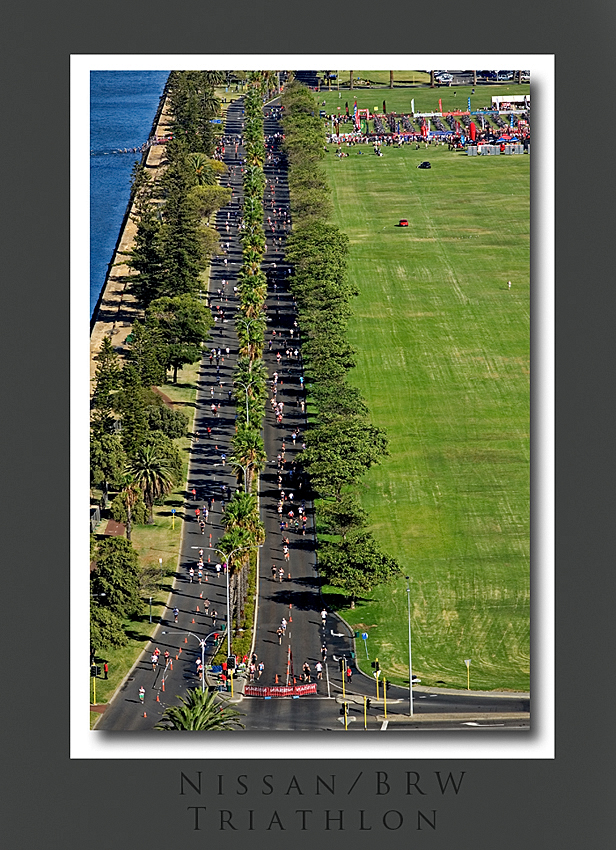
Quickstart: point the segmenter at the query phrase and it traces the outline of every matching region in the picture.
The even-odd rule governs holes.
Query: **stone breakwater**
[[[125,349],[127,337],[135,320],[141,316],[142,312],[133,295],[129,292],[128,279],[131,271],[127,263],[126,253],[132,249],[137,229],[137,224],[133,216],[133,205],[131,200],[106,278],[104,286],[93,316],[90,338],[90,395],[94,388],[94,380],[97,363],[97,356],[105,336],[109,336],[115,349],[121,354]],[[155,117],[152,135],[160,138],[169,134],[171,119],[167,97],[163,93],[162,106]],[[150,146],[145,156],[144,165],[153,177],[161,166],[165,151],[165,144]]]

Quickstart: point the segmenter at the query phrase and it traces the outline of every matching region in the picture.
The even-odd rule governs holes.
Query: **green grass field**
[[[366,397],[374,423],[387,429],[391,453],[363,479],[362,500],[371,517],[371,527],[386,552],[396,557],[411,580],[413,667],[424,683],[466,688],[465,659],[471,658],[470,683],[474,689],[529,689],[529,241],[529,156],[471,157],[442,148],[385,148],[383,158],[375,157],[367,145],[361,157],[353,147],[348,158],[337,159],[331,146],[324,163],[333,190],[334,220],[350,237],[349,275],[360,289],[349,331],[350,342],[358,349],[357,366],[349,375]],[[370,660],[377,656],[388,679],[408,683],[408,641],[406,581],[376,588],[372,598],[342,612],[354,627],[368,632]],[[358,663],[368,671],[370,664],[358,639]],[[429,158],[432,170],[417,170],[416,165]],[[409,228],[395,227],[400,217],[409,219]]]

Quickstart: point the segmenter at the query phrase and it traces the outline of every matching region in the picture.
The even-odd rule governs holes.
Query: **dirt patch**
[[[165,405],[171,409],[175,409],[175,406],[171,399],[166,395],[157,387],[152,387],[153,391],[162,399]]]
[[[112,519],[109,519],[104,534],[114,536],[124,536],[126,531],[124,523],[119,523]]]

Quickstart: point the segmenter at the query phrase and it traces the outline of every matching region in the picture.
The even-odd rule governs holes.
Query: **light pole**
[[[202,694],[205,689],[205,648],[207,641],[212,635],[216,634],[216,632],[209,633],[205,638],[201,638],[197,635],[191,632],[187,632],[185,633],[196,638],[201,647],[201,666],[202,674],[201,672],[202,686]],[[169,632],[163,631],[162,634],[178,634],[175,632]]]
[[[256,549],[261,547],[257,546],[250,546],[238,547],[227,554],[220,549],[215,547],[204,547],[206,548],[219,553],[223,557],[225,566],[226,578],[227,602],[227,645],[228,651],[226,656],[231,657],[231,632],[230,609],[229,567],[229,562],[231,557],[237,552],[248,549]]]
[[[246,425],[250,424],[249,423],[248,400],[248,388],[258,382],[255,380],[251,381],[247,384],[239,380],[235,380],[234,383],[239,385],[243,387],[245,391],[246,397]]]
[[[412,664],[411,641],[411,627],[410,604],[410,578],[406,576],[407,586],[408,621],[408,636],[409,658],[409,710],[410,716],[413,716],[413,704],[412,681]]]

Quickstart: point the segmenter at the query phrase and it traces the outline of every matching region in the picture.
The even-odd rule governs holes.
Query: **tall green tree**
[[[199,217],[208,221],[213,213],[225,206],[231,201],[232,193],[230,188],[217,185],[196,185],[190,191],[190,196],[193,201]]]
[[[159,328],[152,324],[142,324],[139,320],[135,320],[128,340],[128,359],[134,366],[144,387],[158,386],[166,382],[166,366],[169,356],[167,341]]]
[[[92,434],[90,442],[90,479],[92,485],[102,487],[106,503],[110,486],[115,487],[120,485],[126,461],[126,456],[119,436],[115,433],[112,434]]]
[[[119,357],[113,346],[110,337],[104,336],[98,355],[96,356],[97,364],[95,372],[95,385],[92,400],[92,407],[102,412],[110,414],[114,406],[114,396],[121,384],[121,367]]]
[[[313,428],[306,435],[306,448],[300,455],[300,461],[308,471],[313,486],[321,496],[333,496],[339,500],[344,486],[357,483],[363,474],[387,454],[387,440],[383,431],[374,426],[357,421],[350,420],[345,422],[338,421]]]
[[[355,607],[355,601],[363,594],[369,593],[375,586],[389,581],[401,572],[401,567],[393,558],[381,552],[375,539],[370,533],[361,531],[350,534],[340,543],[322,543],[319,547],[319,563],[325,574],[327,582],[334,586],[342,588],[351,599],[351,607]]]
[[[99,605],[97,599],[92,597],[90,607],[90,645],[92,650],[96,652],[108,648],[118,648],[124,646],[129,642],[124,628],[123,618],[109,608]]]
[[[166,345],[167,366],[173,369],[173,382],[177,383],[178,369],[189,363],[193,363],[200,359],[202,353],[201,344],[207,339],[209,331],[213,324],[212,316],[206,306],[192,296],[186,294],[173,297],[163,297],[151,303],[147,312],[147,323],[149,327],[155,327]]]
[[[141,305],[146,306],[159,295],[160,291],[164,265],[164,249],[162,241],[162,218],[159,206],[149,201],[145,202],[138,207],[138,222],[133,247],[129,253],[127,263],[134,273],[129,278],[132,290]]]
[[[121,426],[120,436],[124,450],[128,456],[132,455],[144,441],[148,433],[146,401],[140,376],[133,363],[127,362],[122,371],[122,388],[116,398],[116,409],[120,416]]]
[[[339,535],[344,540],[351,531],[357,531],[365,527],[368,522],[368,514],[360,505],[356,496],[350,493],[343,493],[337,501],[322,501],[317,505],[316,512],[325,532],[329,534]]]
[[[97,543],[94,549],[95,568],[92,572],[90,578],[92,594],[100,607],[109,609],[120,617],[126,618],[140,611],[142,603],[139,594],[139,578],[138,557],[130,542],[123,538],[114,536],[105,538]]]

